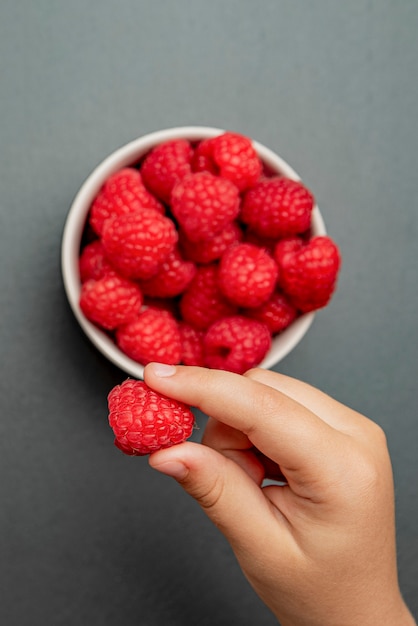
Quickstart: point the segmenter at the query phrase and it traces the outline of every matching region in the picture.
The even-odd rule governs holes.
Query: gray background
[[[129,459],[116,451],[107,421],[106,395],[112,386],[126,378],[95,351],[76,324],[63,293],[59,258],[62,230],[71,201],[89,172],[114,149],[145,133],[170,126],[198,124],[222,127],[246,133],[282,154],[314,191],[329,231],[340,246],[344,263],[338,290],[330,306],[318,314],[308,335],[276,369],[310,382],[379,422],[387,431],[396,481],[399,568],[402,590],[413,611],[418,612],[417,469],[417,219],[418,3],[414,0],[327,1],[267,0],[141,0],[71,0],[0,0],[0,226],[1,248],[0,283],[1,408],[0,467],[0,622],[5,625],[134,626],[201,624],[272,626],[276,621],[248,586],[225,541],[192,500],[175,483],[149,469],[146,459]]]

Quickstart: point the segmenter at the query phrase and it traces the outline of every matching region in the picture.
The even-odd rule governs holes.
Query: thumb
[[[176,479],[186,492],[196,500],[215,525],[220,529],[236,550],[242,549],[249,550],[259,538],[260,528],[269,537],[269,524],[271,524],[271,532],[277,532],[277,524],[280,514],[264,496],[262,491],[246,472],[233,461],[207,446],[191,442],[187,442],[155,452],[148,458],[151,467]]]

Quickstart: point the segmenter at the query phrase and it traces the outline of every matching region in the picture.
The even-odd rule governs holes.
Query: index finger
[[[330,396],[318,389],[300,380],[285,375],[280,373],[258,368],[253,368],[243,375],[247,377],[272,387],[299,402],[315,414],[320,414],[321,419],[337,430],[350,435],[359,435],[364,438],[367,433],[367,427],[373,427],[373,423],[367,418],[356,411],[342,404]]]

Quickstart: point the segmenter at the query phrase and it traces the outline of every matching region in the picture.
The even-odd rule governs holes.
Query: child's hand
[[[195,498],[228,539],[246,576],[263,601],[268,605],[284,626],[375,626],[388,625],[404,626],[415,624],[401,598],[397,579],[392,472],[384,434],[376,424],[319,391],[301,382],[270,371],[252,370],[244,376],[196,367],[150,365],[145,368],[145,380],[149,386],[167,395],[197,407],[210,416],[202,445],[188,442],[155,453],[149,458],[152,467],[172,476]],[[287,481],[285,485],[261,486],[265,478]]]

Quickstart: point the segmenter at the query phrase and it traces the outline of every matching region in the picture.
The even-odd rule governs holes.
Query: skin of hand
[[[166,395],[196,407],[209,416],[202,443],[187,442],[152,454],[149,459],[151,467],[175,478],[199,504],[228,540],[246,577],[256,592],[284,626],[376,626],[387,625],[408,626],[416,624],[401,598],[397,576],[392,469],[384,433],[377,424],[305,383],[271,371],[254,369],[242,375],[195,367],[154,364],[145,367],[144,379],[150,387]]]

